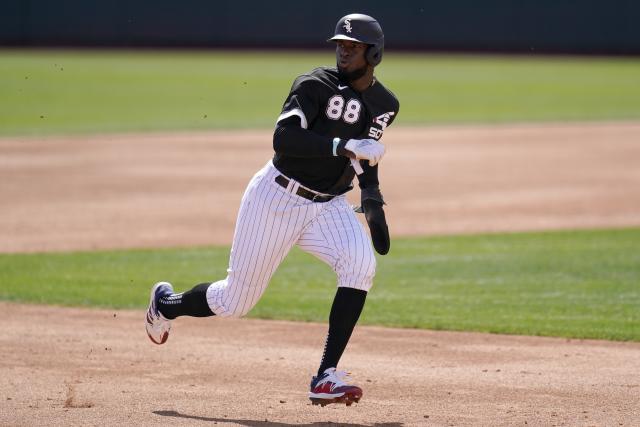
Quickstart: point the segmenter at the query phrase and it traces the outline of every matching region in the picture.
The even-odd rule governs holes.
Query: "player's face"
[[[344,40],[337,40],[336,51],[337,66],[340,72],[345,75],[349,75],[360,74],[361,70],[366,70],[368,65],[365,56],[367,45],[363,43]]]

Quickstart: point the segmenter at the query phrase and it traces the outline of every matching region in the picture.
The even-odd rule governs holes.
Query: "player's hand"
[[[354,154],[356,159],[361,160],[361,159],[368,160],[370,166],[375,166],[382,158],[385,152],[385,148],[383,144],[373,139],[349,139],[344,148]]]

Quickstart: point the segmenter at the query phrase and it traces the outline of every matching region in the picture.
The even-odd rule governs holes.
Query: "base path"
[[[306,396],[311,375],[320,356],[327,325],[271,321],[180,318],[165,346],[157,346],[148,341],[143,324],[144,312],[74,309],[0,303],[4,321],[0,341],[0,425],[21,426],[45,425],[228,426],[430,426],[640,426],[640,380],[638,358],[640,343],[622,343],[362,327],[357,328],[341,365],[352,372],[365,393],[360,403],[352,406],[312,406]]]
[[[0,237],[0,252],[21,252],[169,246],[230,245],[240,199],[251,176],[272,156],[270,131],[241,131],[179,134],[122,135],[44,139],[0,138]],[[640,123],[587,123],[579,124],[443,127],[419,128],[390,128],[384,140],[389,150],[380,167],[381,188],[388,203],[386,210],[392,237],[415,235],[640,225]],[[359,202],[357,190],[350,197],[353,203]]]

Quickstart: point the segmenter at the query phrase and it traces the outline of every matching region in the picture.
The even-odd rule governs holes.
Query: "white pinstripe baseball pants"
[[[243,316],[258,302],[275,271],[294,244],[319,258],[330,266],[337,275],[337,286],[350,287],[367,291],[371,288],[376,266],[376,261],[371,242],[363,227],[356,218],[344,195],[323,203],[310,201],[295,194],[300,184],[291,179],[286,190],[273,180],[280,174],[270,160],[251,180],[242,199],[236,225],[226,279],[212,283],[207,290],[207,300],[210,308],[218,316]]]

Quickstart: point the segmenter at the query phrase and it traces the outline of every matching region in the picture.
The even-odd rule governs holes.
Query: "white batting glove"
[[[345,149],[353,152],[358,160],[363,159],[368,160],[370,166],[376,165],[382,158],[385,152],[385,148],[383,144],[373,139],[349,139],[345,145]]]

